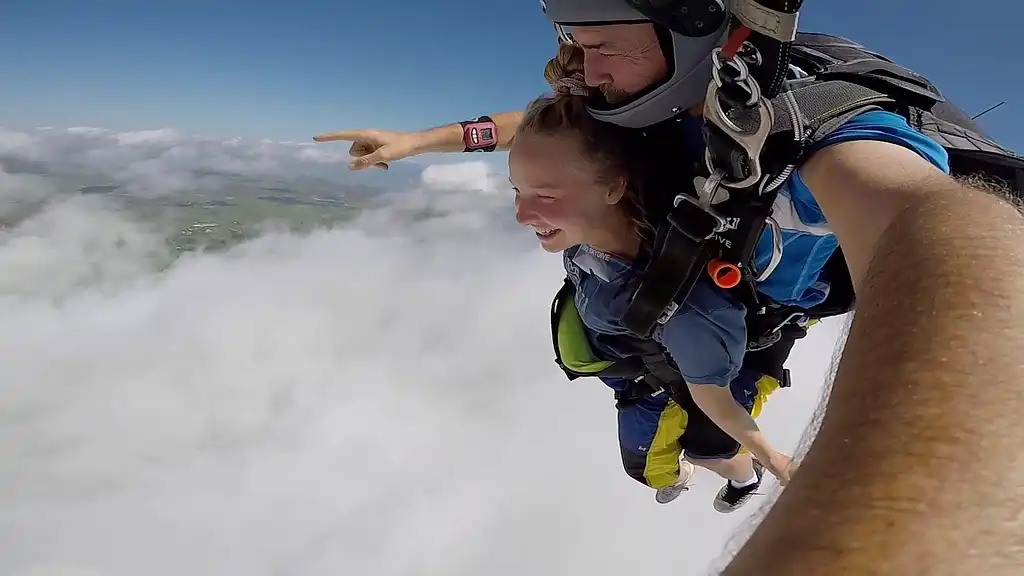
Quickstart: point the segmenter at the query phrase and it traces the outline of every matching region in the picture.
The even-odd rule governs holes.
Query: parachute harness
[[[769,277],[782,258],[782,231],[771,215],[778,188],[789,178],[804,147],[803,121],[793,96],[787,92],[776,99],[785,85],[791,45],[796,36],[800,0],[729,0],[731,14],[739,21],[724,46],[714,49],[712,76],[704,102],[705,162],[709,177],[695,179],[695,191],[682,191],[674,197],[667,225],[661,227],[643,279],[623,317],[625,327],[646,338],[673,316],[702,274],[709,274],[718,286],[729,289],[745,283],[744,301],[755,304],[751,312],[764,315],[768,309],[760,304],[754,283]],[[782,100],[793,135],[792,147],[775,154],[765,154],[765,144],[774,131],[776,104]],[[771,260],[755,277],[752,266],[753,252],[766,225],[774,238]],[[680,19],[671,16],[651,2],[629,0],[633,6],[657,23],[679,25]],[[778,322],[764,327],[770,342],[752,343],[753,347],[769,345],[783,325],[807,320],[787,314]]]

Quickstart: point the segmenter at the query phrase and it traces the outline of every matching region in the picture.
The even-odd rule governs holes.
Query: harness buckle
[[[794,312],[789,314],[786,319],[776,325],[770,332],[772,334],[777,333],[786,326],[792,324],[803,327],[809,322],[810,318],[806,313],[800,312]]]
[[[672,301],[665,308],[662,312],[657,319],[657,323],[664,325],[668,322],[678,309],[680,305],[673,301]]]
[[[764,333],[755,341],[748,342],[747,347],[747,351],[754,352],[766,349],[772,346],[781,340],[782,336],[781,330],[789,325],[795,325],[801,327],[805,327],[810,322],[810,318],[805,312],[791,312],[785,319],[778,323],[770,330]]]
[[[646,372],[634,378],[624,389],[615,392],[614,396],[617,403],[617,408],[622,408],[626,406],[634,404],[641,398],[645,397],[656,398],[667,392],[666,388],[659,383],[656,388],[647,377],[648,373]]]
[[[748,342],[746,350],[749,352],[757,352],[769,348],[781,340],[781,333],[777,332],[771,332],[753,341]]]
[[[715,224],[711,229],[710,233],[705,234],[701,234],[699,239],[709,239],[717,232],[722,232],[728,229],[728,220],[716,210],[710,206],[710,201],[705,199],[706,190],[717,174],[719,183],[724,176],[724,172],[717,170],[705,184],[701,193],[701,197],[695,198],[686,194],[682,193],[677,194],[673,200],[673,206],[677,208],[684,202],[690,203],[709,216],[714,219]],[[717,183],[714,185],[717,190],[718,185]]]

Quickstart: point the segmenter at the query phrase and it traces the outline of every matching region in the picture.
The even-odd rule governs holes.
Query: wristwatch
[[[465,147],[464,152],[484,151],[489,153],[497,149],[497,143],[496,126],[493,120],[488,116],[484,115],[474,119],[460,122],[463,130],[463,140]]]

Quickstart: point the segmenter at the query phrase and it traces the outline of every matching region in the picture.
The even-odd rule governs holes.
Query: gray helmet
[[[671,38],[671,50],[663,46],[672,56],[670,76],[633,99],[619,105],[594,105],[590,107],[591,114],[597,119],[630,128],[646,127],[670,118],[700,102],[704,97],[711,79],[712,51],[724,42],[728,32],[729,19],[724,17],[725,5],[719,0],[716,4],[723,12],[708,20],[717,25],[707,31],[694,29],[694,36],[687,36],[661,27],[659,38]],[[652,21],[631,6],[631,0],[541,0],[542,7],[548,19],[554,24],[562,39],[570,38],[564,26],[592,26]]]

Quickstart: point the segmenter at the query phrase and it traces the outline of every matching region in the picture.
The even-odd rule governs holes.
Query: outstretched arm
[[[857,141],[833,145],[810,160],[801,172],[842,245],[858,290],[858,307],[820,432],[791,483],[724,575],[875,574],[1017,574],[1024,563],[1024,462],[1021,458],[1024,355],[1024,221],[1014,208],[998,197],[962,186],[910,150],[889,143]]]
[[[463,131],[461,125],[457,122],[439,127],[413,133],[421,142],[421,148],[419,153],[430,152],[462,152],[465,147],[463,143]],[[523,115],[523,111],[514,111],[490,115],[496,126],[497,150],[506,150],[510,148],[514,134]]]
[[[678,366],[695,403],[719,428],[746,448],[784,483],[788,481],[788,459],[774,448],[749,414],[734,398],[731,385],[740,374],[747,340],[745,319],[746,309],[728,293],[712,286],[707,279],[697,283],[680,309],[656,334]]]
[[[788,483],[790,476],[789,465],[790,459],[776,450],[761,430],[753,418],[735,399],[728,385],[720,386],[687,382],[687,386],[695,403],[716,425],[747,449],[757,459],[784,485]]]
[[[400,132],[370,129],[338,131],[315,136],[313,140],[318,142],[349,141],[353,142],[349,153],[356,158],[351,164],[351,169],[359,169],[371,166],[375,166],[386,169],[388,162],[426,153],[461,152],[465,149],[462,126],[458,122],[416,132]],[[495,114],[490,116],[495,123],[497,143],[497,149],[503,150],[509,149],[516,129],[523,115],[522,110]]]

